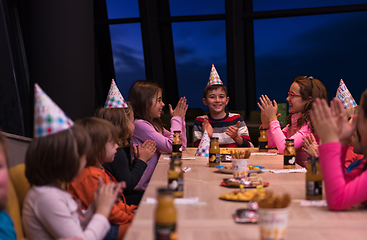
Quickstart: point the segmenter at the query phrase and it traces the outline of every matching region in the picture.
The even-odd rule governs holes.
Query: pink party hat
[[[213,63],[212,66],[209,79],[207,86],[212,85],[223,85],[223,83],[220,78],[214,65]]]
[[[104,108],[127,108],[128,106],[118,88],[113,78],[111,84],[110,88],[105,104]]]
[[[74,125],[73,121],[68,117],[66,115],[52,99],[42,90],[38,84],[35,84],[34,93],[35,98],[34,115],[34,137],[41,137],[46,136],[60,132],[70,128],[70,127]]]
[[[341,79],[336,93],[336,97],[341,101],[344,106],[345,109],[356,107],[357,105],[355,101],[345,84],[343,80]]]
[[[209,157],[210,139],[208,134],[206,130],[205,130],[199,145],[196,153],[195,156],[205,157]]]

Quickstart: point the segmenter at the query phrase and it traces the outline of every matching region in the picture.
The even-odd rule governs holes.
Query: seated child
[[[205,130],[207,130],[209,137],[218,137],[220,147],[253,147],[246,124],[245,123],[240,114],[232,113],[226,113],[225,108],[229,101],[227,89],[223,84],[213,64],[208,84],[204,89],[204,95],[203,102],[209,109],[209,115],[199,116],[195,119],[194,126],[194,146],[198,146]]]
[[[67,184],[67,189],[75,199],[80,199],[83,209],[88,208],[93,201],[94,197],[94,194],[98,187],[98,182],[101,177],[103,184],[110,183],[117,183],[116,179],[102,166],[104,163],[113,161],[118,147],[117,143],[116,129],[112,123],[100,118],[91,117],[76,121],[88,132],[91,139],[91,149],[88,153],[86,167],[82,170],[81,174],[70,183]],[[118,229],[118,234],[111,236],[111,239],[122,239],[128,227],[131,223],[134,217],[134,210],[138,207],[133,205],[129,206],[119,198],[114,204],[108,219],[113,229]],[[120,197],[124,199],[124,195],[122,193]]]

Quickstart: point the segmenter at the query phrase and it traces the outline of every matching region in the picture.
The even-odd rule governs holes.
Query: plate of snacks
[[[263,182],[261,178],[254,177],[251,177],[247,178],[243,178],[239,179],[235,178],[226,178],[221,182],[221,186],[236,188],[238,188],[242,185],[245,188],[256,188],[259,186],[265,187],[269,186],[269,183],[267,182]]]
[[[222,200],[231,201],[241,202],[256,201],[254,200],[259,201],[259,200],[264,198],[265,196],[265,190],[261,189],[251,189],[247,190],[234,190],[228,193],[224,193],[220,194],[219,198]]]
[[[219,172],[231,174],[233,174],[233,172],[232,165],[224,165],[220,166],[214,167],[217,168]],[[262,171],[260,170],[265,168],[266,167],[255,165],[250,165],[249,168],[248,173],[257,173]]]

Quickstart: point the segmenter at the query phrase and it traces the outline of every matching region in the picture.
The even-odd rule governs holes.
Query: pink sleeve
[[[319,148],[321,169],[322,171],[325,188],[326,197],[329,209],[334,210],[341,210],[346,209],[355,205],[363,202],[367,200],[367,191],[365,191],[365,186],[367,182],[367,171],[362,172],[361,174],[349,182],[347,183],[344,177],[344,168],[341,167],[341,162],[345,162],[342,158],[342,151],[340,142],[333,142],[320,145]]]
[[[279,121],[275,120],[277,121],[272,121],[269,125],[269,129],[267,130],[268,144],[268,148],[273,148],[277,147],[276,143],[275,143],[272,135],[273,133],[271,132],[275,131],[278,132],[283,133],[284,136],[286,136],[289,124],[283,130],[279,129],[281,128],[279,122]],[[272,129],[270,125],[272,123],[274,130],[270,130]],[[284,143],[283,146],[283,150],[281,151],[284,151]]]
[[[269,127],[270,135],[272,136],[272,140],[275,144],[280,154],[283,154],[285,146],[285,142],[287,138],[287,133],[289,125],[282,130],[280,129],[280,125],[278,120],[270,122]],[[308,134],[312,134],[311,130],[308,126],[308,124],[305,124],[294,134],[290,137],[290,139],[294,139],[294,144],[295,150],[299,149],[303,146],[303,142],[302,138],[307,136],[305,135]],[[268,140],[269,142],[269,138],[268,136]]]
[[[156,131],[152,124],[146,121],[142,120],[135,120],[135,129],[133,134],[135,138],[137,138],[141,143],[149,139],[154,140],[156,144],[157,149],[164,152],[171,153],[172,149],[173,131],[182,131],[183,126],[185,126],[183,119],[180,117],[171,117],[171,127],[170,132],[164,129],[163,134]],[[186,132],[181,133],[183,144],[185,140],[185,148],[186,146]]]

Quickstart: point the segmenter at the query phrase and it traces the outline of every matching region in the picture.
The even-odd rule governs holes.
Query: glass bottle
[[[172,155],[178,155],[182,156],[182,146],[181,131],[174,131],[174,133],[172,145]]]
[[[259,148],[259,152],[266,152],[268,151],[267,147],[268,141],[267,133],[267,129],[262,129],[261,127],[260,131],[260,135],[258,141]]]
[[[176,210],[174,206],[174,198],[171,189],[163,188],[158,189],[157,206],[155,210],[155,240],[177,240],[176,225]]]
[[[220,165],[220,155],[219,138],[217,137],[212,137],[210,142],[209,157],[209,167],[215,167]]]
[[[171,158],[170,167],[168,171],[168,188],[169,188],[173,191],[173,195],[176,197],[183,197],[184,185],[183,174],[181,156],[177,155],[172,155]]]
[[[284,152],[284,164],[283,168],[286,169],[295,168],[295,160],[296,160],[295,156],[294,139],[286,139],[285,147]]]
[[[323,186],[323,181],[321,169],[318,157],[312,157],[308,158],[307,168],[306,179],[306,199],[309,200],[322,200],[323,196],[323,189],[322,184]]]

